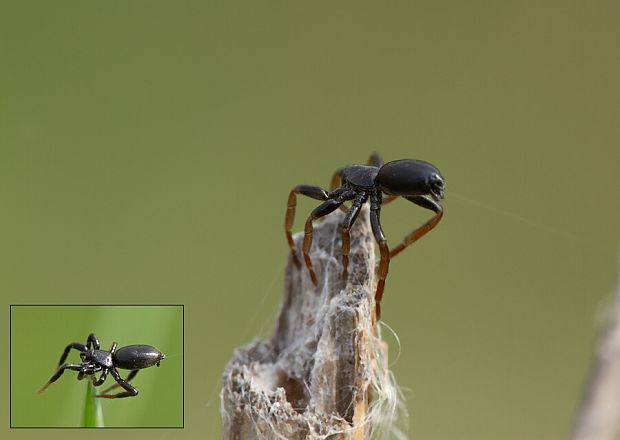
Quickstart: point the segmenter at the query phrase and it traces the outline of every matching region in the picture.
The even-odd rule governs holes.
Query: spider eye
[[[443,199],[445,187],[445,183],[442,177],[438,173],[434,173],[429,176],[428,181],[429,186],[431,195],[438,201]]]
[[[442,188],[444,187],[444,183],[443,178],[439,175],[435,173],[434,173],[430,175],[429,180],[430,184],[437,187]]]

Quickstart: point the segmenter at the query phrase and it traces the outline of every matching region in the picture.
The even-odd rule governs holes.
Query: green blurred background
[[[428,160],[439,166],[447,180],[446,216],[437,229],[393,261],[383,304],[383,319],[400,335],[400,356],[392,367],[407,398],[412,439],[560,439],[567,434],[588,366],[601,311],[615,283],[620,233],[620,123],[619,2],[548,0],[517,2],[476,1],[329,2],[109,1],[105,2],[4,0],[0,7],[0,195],[2,202],[0,272],[5,307],[0,364],[8,365],[9,303],[184,303],[187,341],[184,431],[131,431],[132,438],[219,438],[219,377],[234,348],[271,333],[280,300],[287,249],[282,225],[288,191],[297,183],[327,184],[334,168],[364,160],[377,149],[389,160],[412,157]],[[402,200],[385,208],[382,219],[392,245],[430,214]],[[54,366],[47,363],[30,379],[33,390],[41,386]],[[98,331],[105,346],[113,338],[128,341],[112,329]],[[81,431],[52,431],[46,438],[77,438]],[[10,438],[33,438],[40,431],[12,430]],[[317,203],[302,200],[299,213],[307,212]],[[62,344],[87,332],[53,338]],[[163,365],[142,379],[167,374]],[[1,386],[6,393],[9,378],[5,367]],[[394,358],[399,349],[386,330]],[[74,388],[70,379],[57,387]],[[0,405],[7,416],[8,397]]]
[[[115,400],[101,399],[105,427],[183,427],[183,306],[12,306],[11,311],[11,427],[80,427],[83,410],[87,380],[77,382],[77,372],[67,371],[42,394],[36,393],[53,374],[64,348],[71,342],[86,343],[87,336],[94,331],[98,335],[103,350],[108,350],[115,340],[121,347],[134,344],[146,344],[155,346],[166,355],[160,367],[142,370],[131,383],[140,391],[138,397]],[[81,363],[78,350],[72,350],[66,362]],[[99,391],[116,383],[109,375]],[[129,372],[125,370],[118,370],[124,379]]]

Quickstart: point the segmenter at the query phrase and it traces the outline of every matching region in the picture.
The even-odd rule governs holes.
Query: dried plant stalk
[[[579,409],[571,437],[571,440],[613,440],[618,438],[620,427],[620,275],[611,307],[608,312],[607,321],[598,343],[596,355],[585,392],[583,400]]]
[[[351,245],[349,278],[346,284],[341,280],[341,231],[342,211],[337,211],[315,225],[314,240],[311,254],[318,278],[318,287],[313,285],[303,264],[298,268],[289,256],[283,302],[273,337],[269,340],[257,340],[245,347],[236,350],[225,370],[221,401],[224,439],[360,439],[378,438],[380,433],[403,437],[394,425],[394,417],[402,407],[393,378],[387,367],[387,346],[380,338],[378,326],[373,325],[375,274],[374,244],[366,207],[361,213],[351,232]],[[295,240],[299,252],[302,235],[297,233]]]

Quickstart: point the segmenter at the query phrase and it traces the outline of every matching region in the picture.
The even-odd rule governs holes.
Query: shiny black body
[[[119,349],[113,354],[114,367],[131,370],[148,368],[154,365],[158,365],[163,355],[159,350],[154,347],[147,345],[130,345]]]
[[[406,197],[409,196],[422,196],[426,195],[436,202],[443,200],[443,193],[445,186],[444,180],[439,171],[435,166],[425,161],[406,159],[404,160],[398,160],[387,163],[380,167],[375,178],[375,184],[379,186],[380,190],[386,194]]]
[[[88,375],[94,386],[98,386],[104,383],[108,374],[111,374],[117,383],[102,392],[96,397],[108,398],[119,398],[137,396],[138,390],[128,383],[135,377],[139,370],[154,366],[159,366],[165,355],[156,348],[149,345],[132,345],[119,348],[117,343],[113,342],[110,351],[101,350],[99,341],[96,334],[92,333],[88,336],[86,345],[75,342],[68,345],[61,356],[56,372],[39,392],[43,392],[50,384],[54,382],[67,370],[78,371],[78,381]],[[64,364],[72,348],[80,351],[81,364]],[[131,370],[126,379],[121,378],[116,368]],[[108,394],[108,392],[117,387],[122,387],[125,391],[115,394]],[[95,373],[101,373],[99,379],[95,378]]]
[[[319,186],[305,185],[298,185],[290,192],[285,223],[285,231],[294,262],[300,264],[291,232],[296,208],[296,197],[298,193],[324,202],[314,209],[306,221],[304,239],[302,248],[305,263],[313,283],[318,284],[309,253],[312,241],[312,221],[343,207],[344,202],[352,201],[342,222],[342,251],[343,279],[347,280],[350,239],[349,232],[356,219],[362,206],[366,201],[370,201],[370,220],[373,234],[379,246],[381,257],[378,273],[378,281],[375,295],[376,307],[376,319],[380,318],[380,303],[389,266],[390,259],[424,235],[437,225],[443,216],[443,209],[440,203],[444,196],[445,182],[440,172],[434,165],[421,160],[405,159],[384,163],[379,154],[373,154],[366,165],[351,165],[338,170],[334,175],[329,193]],[[380,213],[382,204],[386,204],[399,196],[419,206],[433,211],[435,216],[406,236],[402,242],[390,251],[380,223]]]

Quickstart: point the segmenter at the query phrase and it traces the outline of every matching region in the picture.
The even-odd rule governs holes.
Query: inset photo
[[[11,330],[10,365],[10,418],[11,428],[184,428],[184,307],[180,305],[10,305]]]

